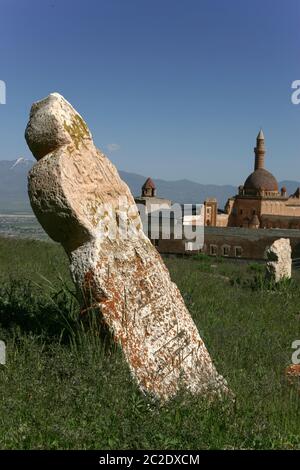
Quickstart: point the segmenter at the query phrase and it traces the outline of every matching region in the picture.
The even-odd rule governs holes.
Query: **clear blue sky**
[[[294,0],[21,0],[0,0],[0,78],[7,84],[7,105],[0,105],[0,159],[13,159],[20,156],[31,156],[23,137],[31,103],[55,90],[63,94],[85,118],[92,131],[97,146],[107,153],[119,169],[171,180],[185,178],[204,183],[240,184],[252,169],[255,138],[261,125],[266,136],[267,166],[278,179],[300,179],[300,106],[291,105],[291,82],[300,78],[300,0]]]

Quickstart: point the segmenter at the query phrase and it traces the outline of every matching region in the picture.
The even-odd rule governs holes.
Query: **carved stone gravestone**
[[[84,120],[60,94],[53,93],[46,98],[33,104],[25,135],[28,145],[37,161],[29,173],[29,194],[32,207],[40,223],[52,239],[62,244],[69,258],[71,274],[79,292],[91,299],[92,304],[99,309],[99,316],[112,333],[115,340],[120,344],[131,371],[142,391],[162,400],[172,397],[181,387],[195,394],[213,396],[228,392],[226,381],[217,372],[177,287],[171,280],[169,273],[155,248],[143,232],[141,221],[133,198],[126,184],[121,180],[115,167],[94,145],[91,134]]]
[[[290,279],[291,277],[292,262],[291,255],[291,250],[290,239],[281,238],[274,241],[272,245],[270,246],[266,252],[267,261],[266,266],[266,275],[269,280],[272,280],[276,283],[284,279]]]

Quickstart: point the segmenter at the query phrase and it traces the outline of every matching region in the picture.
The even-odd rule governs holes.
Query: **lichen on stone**
[[[71,118],[71,124],[68,125],[66,121],[64,121],[64,128],[69,134],[77,150],[79,149],[79,144],[83,142],[85,138],[89,138],[90,136],[89,131],[83,119],[77,114]]]

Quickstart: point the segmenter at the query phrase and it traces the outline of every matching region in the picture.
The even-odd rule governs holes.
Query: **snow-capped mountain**
[[[34,162],[35,161],[27,159],[20,157],[15,160],[0,160],[0,213],[31,211],[31,209],[27,193],[27,175]]]
[[[24,157],[20,157],[13,161],[13,162],[10,168],[12,170],[17,168],[15,167],[22,167],[22,168],[26,167],[26,169],[30,168],[32,166],[33,162],[32,160],[26,159]]]
[[[31,209],[27,192],[27,178],[28,172],[34,163],[34,160],[20,157],[12,161],[4,160],[0,160],[0,213],[27,212],[31,212]],[[219,208],[223,208],[228,198],[236,194],[238,189],[234,186],[228,185],[200,184],[189,180],[167,181],[154,177],[158,196],[165,197],[177,202],[184,203],[202,203],[206,197],[217,197]],[[146,177],[141,175],[120,171],[120,176],[128,185],[134,195],[140,195],[142,185],[145,181]],[[293,181],[283,181],[279,183],[279,187],[286,186],[288,194],[292,194],[300,184],[299,182]]]

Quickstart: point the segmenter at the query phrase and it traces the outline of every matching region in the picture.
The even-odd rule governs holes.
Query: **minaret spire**
[[[264,169],[265,146],[265,140],[264,135],[262,129],[260,129],[260,131],[257,137],[257,143],[255,149],[254,147],[255,157],[255,165],[254,170],[260,169]]]

